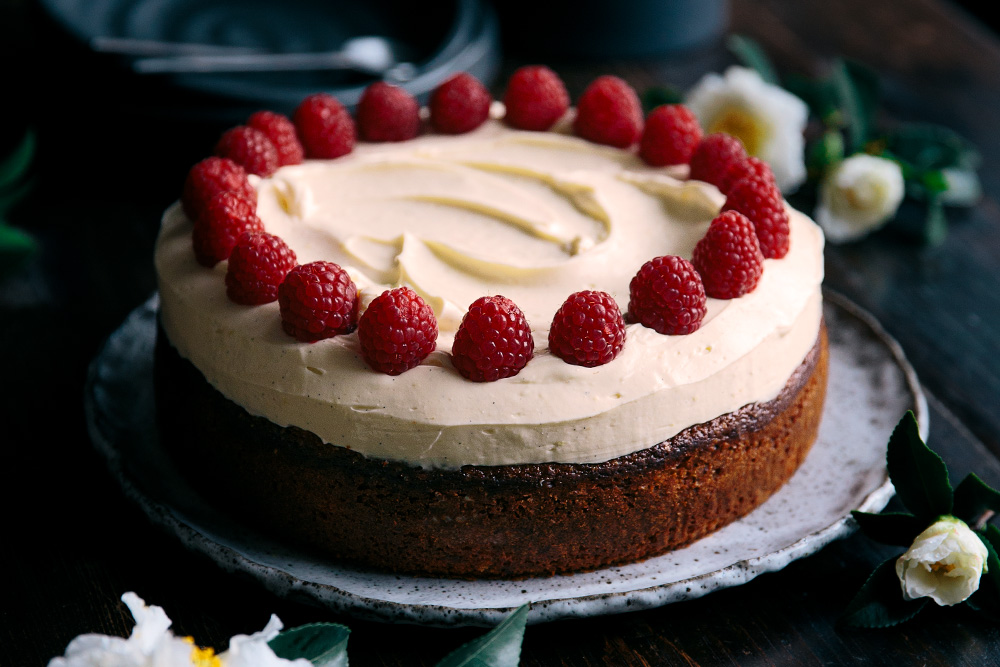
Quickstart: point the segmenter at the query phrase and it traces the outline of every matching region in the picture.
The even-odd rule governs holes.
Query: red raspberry
[[[704,137],[695,150],[690,159],[690,178],[710,183],[719,187],[726,172],[732,164],[747,158],[745,150],[739,139],[730,135],[722,133],[714,133]]]
[[[640,156],[648,165],[659,166],[685,164],[689,162],[694,151],[702,138],[702,130],[694,113],[683,104],[657,106],[647,117],[640,144]]]
[[[270,111],[258,111],[249,117],[247,125],[263,132],[271,141],[277,150],[280,166],[299,164],[304,161],[304,150],[300,142],[294,125],[287,116]]]
[[[482,83],[468,73],[460,72],[442,83],[432,92],[429,102],[430,122],[436,131],[446,134],[462,134],[476,129],[488,119],[492,96]]]
[[[356,327],[358,307],[357,288],[347,272],[334,263],[322,260],[294,267],[279,286],[278,298],[283,330],[288,334],[303,342],[312,342],[353,331]]]
[[[503,100],[506,110],[504,119],[507,124],[518,129],[537,131],[546,131],[564,115],[569,107],[570,99],[564,84],[555,72],[544,66],[525,66],[515,71],[509,81]]]
[[[246,171],[230,159],[211,156],[194,165],[189,172],[184,184],[181,199],[184,212],[190,220],[195,221],[209,201],[217,194],[224,191],[234,191],[252,201],[256,207],[257,193],[248,180]]]
[[[730,299],[739,297],[754,290],[762,275],[764,258],[751,222],[741,213],[734,211],[725,211],[713,220],[705,236],[696,244],[693,254],[692,263],[701,276],[707,296],[720,299]]]
[[[548,341],[550,351],[568,363],[588,367],[603,365],[614,359],[625,345],[625,324],[618,305],[608,293],[596,291],[582,291],[570,295],[555,315],[549,332]]]
[[[437,321],[432,309],[421,297],[407,286],[385,291],[374,299],[362,315],[358,324],[358,334],[363,357],[373,369],[391,375],[398,375],[420,364],[436,347],[438,332]]]
[[[281,238],[264,232],[250,232],[242,235],[230,254],[225,281],[228,298],[236,303],[247,305],[257,305],[272,302],[278,299],[278,288],[287,274],[296,264],[296,255]]]
[[[508,298],[497,295],[481,297],[471,304],[455,336],[452,349],[453,364],[463,377],[478,382],[488,382],[516,375],[533,356],[534,343],[529,326],[521,310]]]
[[[789,216],[781,194],[774,181],[758,176],[750,176],[735,183],[729,193],[722,211],[735,210],[746,216],[753,224],[764,258],[780,259],[787,254],[790,244],[790,227]]]
[[[306,153],[307,157],[321,159],[333,159],[352,152],[356,140],[356,131],[354,122],[347,110],[335,97],[326,93],[316,93],[305,98],[294,112],[293,121]]]
[[[686,335],[698,330],[706,313],[706,296],[701,277],[690,262],[681,257],[668,255],[654,258],[641,267],[630,283],[629,318],[664,335]]]
[[[733,186],[739,181],[746,177],[754,176],[762,178],[772,183],[775,183],[774,175],[770,167],[766,162],[755,157],[748,157],[743,160],[738,160],[730,164],[729,168],[725,171],[719,186],[721,192],[728,195]]]
[[[194,223],[192,237],[194,252],[197,260],[201,265],[211,268],[220,261],[228,259],[239,238],[246,232],[260,232],[265,230],[263,224],[256,214],[256,206],[254,202],[235,191],[225,191],[218,194],[210,200]]]
[[[577,115],[573,125],[576,135],[593,142],[626,149],[640,139],[643,127],[643,117],[640,101],[634,89],[623,80],[614,76],[606,75],[597,78],[586,88],[577,105]]]
[[[214,148],[215,155],[231,159],[245,168],[248,172],[264,177],[270,176],[280,166],[278,151],[266,134],[259,129],[246,126],[238,126],[225,131]]]
[[[359,135],[363,140],[371,142],[397,142],[412,139],[420,133],[421,121],[419,114],[419,104],[414,97],[402,88],[380,81],[368,86],[359,99],[356,116]]]

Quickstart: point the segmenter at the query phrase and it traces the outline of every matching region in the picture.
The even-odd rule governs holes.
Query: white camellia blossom
[[[778,86],[765,82],[755,70],[733,65],[721,76],[715,73],[706,74],[688,93],[685,103],[695,114],[706,134],[721,132],[740,138],[749,155],[765,160],[770,165],[779,188],[784,192],[794,191],[806,178],[803,132],[808,119],[808,107],[801,99]]]
[[[989,552],[977,535],[961,520],[951,516],[946,516],[939,519],[916,537],[912,545],[896,562],[896,572],[901,582],[904,598],[909,600],[930,596],[938,605],[951,606],[963,602],[979,588],[981,575],[987,571],[986,560]]]
[[[844,160],[825,177],[820,187],[820,200],[815,213],[816,222],[822,227],[828,239],[833,242],[846,242],[858,239],[879,228],[894,216],[905,194],[904,180],[899,164],[891,160],[866,154],[856,154]]]
[[[148,605],[135,593],[127,592],[121,598],[131,611],[136,624],[129,638],[92,634],[81,635],[71,640],[63,656],[52,658],[47,667],[311,667],[311,663],[304,659],[289,661],[277,657],[266,643],[278,634],[283,625],[274,614],[263,630],[250,636],[238,635],[231,639],[228,651],[216,656],[211,649],[201,649],[194,644],[191,638],[174,636],[169,630],[171,622],[162,608]]]

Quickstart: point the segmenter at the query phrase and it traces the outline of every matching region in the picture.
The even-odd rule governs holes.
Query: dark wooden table
[[[183,114],[147,86],[108,72],[57,32],[30,1],[0,0],[0,45],[6,83],[0,104],[0,148],[8,149],[20,127],[34,126],[40,141],[35,191],[10,217],[40,239],[41,251],[24,270],[0,285],[0,507],[0,666],[42,666],[80,632],[126,635],[133,623],[119,596],[130,589],[168,610],[177,631],[221,650],[230,635],[259,630],[273,611],[290,627],[314,621],[339,621],[352,627],[349,652],[352,665],[433,664],[457,645],[482,633],[480,629],[431,629],[363,622],[273,596],[253,581],[227,574],[155,527],[119,490],[87,439],[81,398],[86,366],[110,331],[154,290],[151,253],[160,211],[176,197],[187,168],[205,154],[221,127]],[[942,453],[956,478],[973,469],[995,486],[1000,484],[1000,271],[1000,38],[941,0],[818,0],[799,2],[732,0],[730,29],[758,38],[784,72],[818,73],[840,54],[875,68],[886,92],[885,111],[892,120],[944,122],[982,148],[985,199],[955,221],[943,246],[923,248],[890,231],[827,252],[827,283],[873,312],[900,342],[920,375],[931,406],[930,444]],[[836,617],[871,570],[893,552],[856,535],[742,586],[660,609],[528,627],[521,664],[855,664],[1000,665],[1000,629],[961,609],[930,609],[908,624],[884,631],[841,631],[835,625]],[[640,89],[665,81],[684,89],[709,70],[719,71],[733,60],[719,44],[682,57],[636,62],[550,63],[565,76],[574,97],[593,76],[608,72],[622,75]],[[505,73],[523,61],[509,56]]]

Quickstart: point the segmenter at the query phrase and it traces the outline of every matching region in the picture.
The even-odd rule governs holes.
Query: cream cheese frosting
[[[630,280],[644,261],[668,253],[689,258],[724,199],[714,186],[682,179],[685,170],[649,169],[631,152],[599,146],[565,134],[516,131],[493,121],[462,137],[427,135],[399,144],[360,144],[348,157],[284,167],[267,179],[252,179],[258,191],[258,212],[268,232],[280,236],[296,253],[299,263],[328,259],[346,268],[360,289],[362,308],[385,289],[409,284],[435,309],[441,331],[436,349],[421,365],[395,377],[374,371],[363,361],[356,333],[308,344],[283,333],[277,302],[248,308],[228,301],[223,281],[226,261],[209,270],[194,261],[190,224],[177,204],[166,212],[156,250],[163,327],[174,347],[229,399],[279,425],[308,429],[329,444],[422,467],[604,461],[660,443],[686,428],[753,403],[774,399],[817,340],[821,320],[822,232],[808,217],[791,210],[791,250],[784,259],[768,259],[758,288],[737,300],[709,299],[703,327],[688,336],[666,336],[629,323],[623,352],[610,363],[590,369],[568,364],[548,352],[547,335],[552,316],[570,293],[585,289],[608,291],[625,311]],[[535,356],[517,376],[491,383],[474,383],[460,376],[449,361],[452,339],[468,304],[487,293],[508,296],[524,311],[535,337]]]

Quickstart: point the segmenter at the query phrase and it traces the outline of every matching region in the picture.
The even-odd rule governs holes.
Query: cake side
[[[158,339],[156,373],[157,397],[163,443],[198,490],[226,507],[243,521],[339,559],[396,572],[472,578],[537,576],[592,569],[644,559],[683,546],[751,512],[786,482],[802,462],[816,438],[825,395],[828,355],[825,327],[816,342],[775,399],[753,404],[692,427],[653,447],[596,464],[554,463],[430,470],[398,462],[368,458],[345,447],[331,447],[310,432],[294,427],[282,427],[250,414],[215,390],[192,364],[182,359],[161,334]]]

